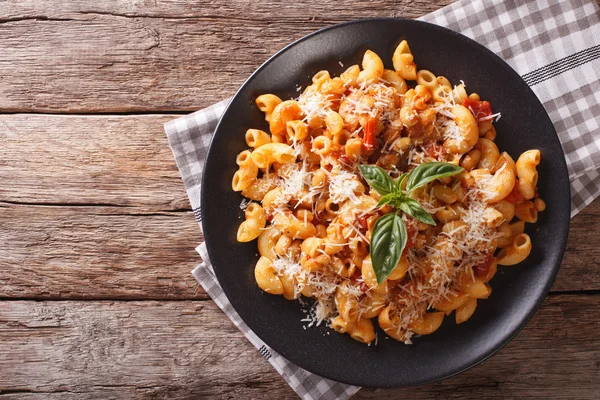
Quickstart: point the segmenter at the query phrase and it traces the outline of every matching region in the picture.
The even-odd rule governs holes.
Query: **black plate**
[[[474,41],[447,29],[423,22],[400,19],[371,19],[342,24],[316,32],[290,45],[271,58],[252,75],[231,101],[218,126],[210,148],[202,185],[203,227],[209,255],[218,278],[228,298],[245,323],[268,345],[292,362],[316,374],[342,382],[369,387],[396,387],[423,384],[451,376],[477,364],[498,350],[522,329],[544,300],[559,269],[567,238],[570,213],[570,200],[567,170],[561,146],[549,117],[535,95],[514,70],[493,53]],[[532,255],[517,267],[501,267],[492,282],[493,293],[489,299],[481,301],[473,317],[465,324],[457,325],[448,317],[440,329],[432,335],[414,339],[414,345],[405,345],[378,333],[378,345],[369,347],[323,327],[303,329],[301,306],[297,303],[263,293],[255,283],[253,269],[258,258],[256,242],[236,243],[236,232],[244,216],[239,207],[242,197],[231,189],[232,176],[236,170],[235,156],[247,147],[243,138],[247,128],[269,129],[262,114],[254,104],[255,97],[264,93],[274,93],[284,99],[298,96],[296,85],[307,86],[316,72],[325,68],[336,75],[352,64],[360,64],[364,51],[370,49],[376,52],[390,69],[393,50],[402,39],[408,40],[418,67],[446,77],[455,84],[464,79],[468,92],[478,92],[483,99],[491,101],[494,111],[503,113],[496,125],[498,146],[515,157],[525,150],[536,148],[541,150],[542,160],[539,170],[541,197],[547,202],[547,210],[541,214],[539,222],[528,229],[533,243]]]

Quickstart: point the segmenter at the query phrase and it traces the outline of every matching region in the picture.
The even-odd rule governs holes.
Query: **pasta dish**
[[[231,185],[247,199],[240,204],[246,215],[237,232],[238,242],[257,241],[260,257],[254,269],[257,286],[267,293],[293,300],[303,296],[315,300],[308,317],[309,325],[325,323],[337,331],[366,344],[376,340],[374,321],[391,338],[409,344],[415,335],[432,334],[452,312],[457,325],[470,319],[479,301],[490,297],[492,290],[490,283],[499,266],[511,266],[521,262],[531,253],[531,238],[524,232],[526,223],[534,223],[545,206],[537,191],[539,150],[529,150],[514,158],[497,148],[494,122],[501,117],[476,93],[467,93],[464,81],[456,85],[426,69],[418,70],[407,41],[400,42],[392,57],[393,70],[385,68],[380,56],[367,49],[360,65],[351,66],[335,78],[327,71],[319,71],[297,99],[283,100],[273,93],[256,97],[256,105],[264,114],[270,130],[248,129],[244,137],[250,149],[237,154],[237,169]]]

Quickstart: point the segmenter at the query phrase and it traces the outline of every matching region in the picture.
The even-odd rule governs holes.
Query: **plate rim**
[[[533,90],[513,68],[503,59],[487,47],[469,37],[451,29],[425,21],[400,17],[374,17],[348,21],[321,28],[302,37],[290,43],[279,50],[262,63],[244,82],[229,100],[213,132],[208,149],[205,163],[207,163],[212,151],[216,136],[225,120],[233,102],[253,79],[257,75],[266,67],[291,48],[318,35],[332,30],[345,28],[352,25],[385,21],[392,21],[423,26],[427,29],[432,29],[455,37],[479,48],[488,53],[496,62],[506,67],[508,73],[511,74],[525,85],[527,89],[544,111],[544,117],[547,118],[552,128],[550,137],[561,149],[563,156],[558,161],[559,165],[567,179],[564,183],[566,192],[563,203],[556,206],[560,209],[564,207],[568,211],[561,222],[566,226],[566,232],[560,244],[557,263],[542,290],[543,295],[536,299],[534,306],[527,312],[518,327],[495,344],[491,350],[479,357],[475,361],[464,366],[451,373],[427,379],[417,380],[413,383],[405,385],[391,384],[378,385],[377,388],[389,388],[412,387],[426,385],[456,376],[480,364],[502,349],[516,337],[528,324],[541,307],[555,281],[562,264],[569,234],[571,189],[569,176],[563,148],[553,123],[543,104]],[[350,385],[362,385],[356,382],[349,382],[322,372],[313,372],[302,363],[298,363],[285,356],[286,350],[280,351],[279,346],[273,346],[262,339],[256,332],[252,331],[268,346],[285,357],[292,363],[316,375]],[[206,168],[202,173],[201,186],[201,209],[205,209],[208,201]],[[205,218],[201,220],[205,241],[208,242]],[[210,259],[213,254],[208,243],[205,246]],[[226,296],[225,289],[221,288]],[[235,310],[234,306],[230,303],[231,307]],[[240,318],[245,323],[240,314]]]

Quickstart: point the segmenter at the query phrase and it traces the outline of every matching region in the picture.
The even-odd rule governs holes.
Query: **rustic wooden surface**
[[[418,17],[451,2],[446,0],[303,2],[195,0],[129,0],[99,1],[0,0],[0,229],[0,399],[294,398],[293,392],[194,281],[189,272],[200,260],[193,248],[202,241],[162,128],[162,123],[188,111],[198,109],[230,95],[256,67],[284,45],[316,29],[352,19],[379,16]],[[600,237],[594,234],[600,224],[600,201],[596,201],[573,219],[564,262],[548,299],[529,325],[497,355],[465,373],[436,384],[401,390],[360,391],[356,399],[393,398],[561,398],[600,399]]]

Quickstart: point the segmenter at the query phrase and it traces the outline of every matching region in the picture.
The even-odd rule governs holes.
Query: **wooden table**
[[[0,354],[0,399],[215,398],[295,398],[290,388],[214,304],[189,274],[200,260],[193,248],[202,241],[162,128],[162,123],[230,96],[254,69],[280,48],[313,30],[352,19],[377,16],[417,17],[447,4],[452,0],[354,1],[290,3],[212,0],[181,1],[119,0],[75,1],[25,0],[0,3]],[[572,220],[567,251],[559,276],[541,310],[512,342],[491,359],[461,375],[420,388],[379,391],[362,390],[355,399],[388,397],[401,399],[452,398],[600,398],[600,235],[600,201],[596,201]]]

